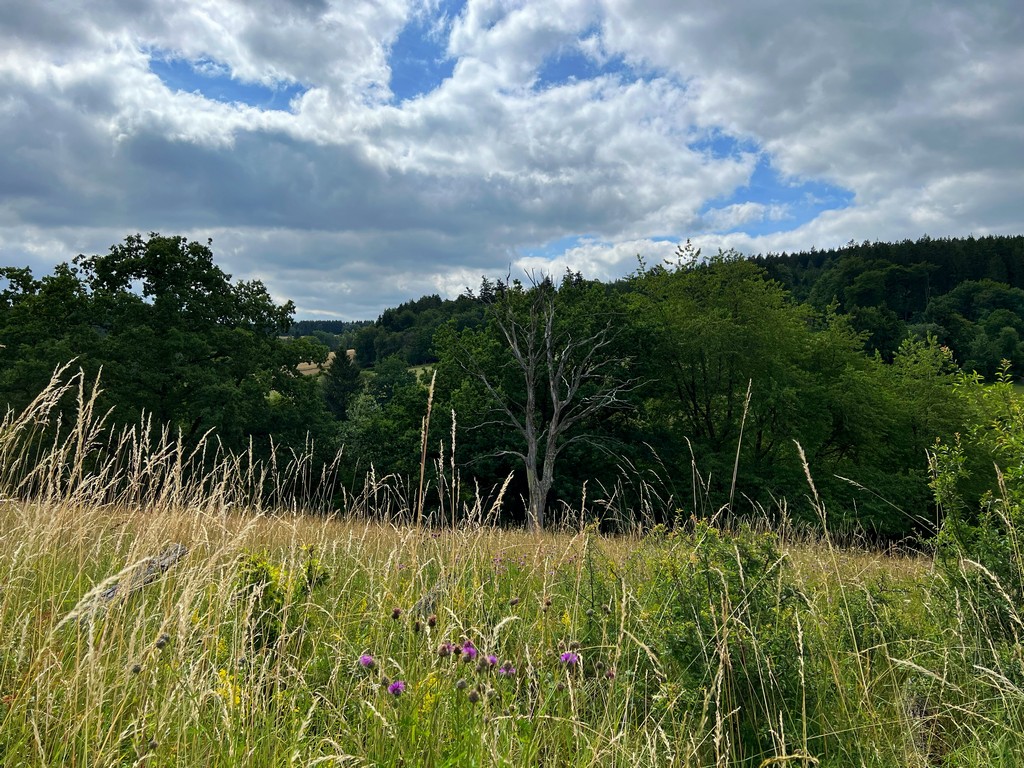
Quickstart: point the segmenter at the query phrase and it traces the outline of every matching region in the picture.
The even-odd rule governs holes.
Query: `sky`
[[[1024,4],[1017,0],[721,0],[88,0],[0,0],[0,265],[31,266],[38,276],[80,253],[103,253],[129,234],[154,232],[212,241],[216,262],[237,279],[261,279],[276,299],[295,301],[297,319],[375,319],[383,309],[428,294],[454,297],[482,279],[580,271],[588,278],[612,280],[670,256],[687,237],[711,254],[721,248],[760,253],[836,247],[852,241],[1024,233]]]

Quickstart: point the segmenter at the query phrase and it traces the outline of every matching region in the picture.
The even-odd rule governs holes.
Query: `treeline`
[[[837,310],[847,315],[855,329],[867,334],[867,346],[891,360],[901,341],[909,336],[924,338],[931,334],[951,349],[959,365],[991,377],[1006,358],[1019,376],[1024,370],[1024,236],[946,239],[923,238],[915,242],[850,244],[840,249],[755,257],[754,261],[764,267],[768,276],[782,284],[796,300],[809,303],[820,313],[834,303]]]
[[[308,432],[317,437],[323,461],[334,451],[334,426],[317,381],[300,375],[296,366],[303,361],[324,362],[328,349],[311,340],[282,341],[290,328],[294,305],[276,305],[260,281],[234,281],[215,264],[210,246],[183,238],[133,235],[101,255],[79,255],[70,263],[59,264],[51,274],[36,278],[28,268],[2,267],[0,276],[0,405],[21,411],[43,390],[56,367],[73,360],[89,380],[102,382],[96,412],[110,412],[110,423],[116,427],[150,423],[157,432],[164,428],[180,436],[185,447],[196,445],[209,432],[224,450],[242,454],[252,445],[256,453],[268,457],[272,438],[280,446],[303,446]]]
[[[339,487],[358,491],[372,466],[375,477],[419,478],[428,378],[409,369],[430,362],[436,372],[426,466],[427,514],[461,477],[461,489],[504,489],[503,516],[543,524],[580,508],[613,526],[714,513],[714,500],[729,499],[731,514],[778,514],[819,523],[808,496],[824,500],[831,525],[857,527],[885,537],[932,534],[940,517],[929,482],[928,453],[998,416],[972,368],[988,375],[1001,370],[967,363],[1005,350],[1007,381],[1024,361],[1010,345],[1024,315],[1020,287],[977,273],[979,253],[1019,280],[1022,237],[852,246],[837,251],[746,259],[729,252],[705,259],[687,243],[670,264],[640,265],[631,277],[608,285],[574,273],[528,285],[487,281],[453,301],[430,296],[388,310],[372,325],[292,324],[292,305],[276,306],[259,282],[234,282],[214,264],[210,246],[154,235],[130,237],[104,255],[79,257],[41,279],[18,267],[0,269],[0,401],[21,409],[44,385],[54,367],[73,358],[91,377],[102,371],[102,402],[114,424],[129,425],[146,418],[175,430],[187,445],[212,430],[226,452],[308,451],[311,440],[323,464],[341,454]],[[990,455],[963,453],[962,492],[978,499],[994,483]],[[329,349],[344,344],[357,358],[338,355],[321,376],[299,376],[298,362],[326,362]],[[887,343],[868,319],[890,313],[897,322]]]
[[[795,301],[809,304],[818,312],[834,311],[846,316],[854,329],[865,334],[865,347],[891,362],[903,339],[934,337],[953,352],[954,360],[964,368],[992,378],[1003,360],[1009,360],[1015,375],[1024,375],[1024,236],[994,237],[921,240],[896,243],[866,242],[828,250],[761,255],[752,258],[772,280],[779,282]],[[465,294],[451,301],[432,294],[387,310],[374,322],[338,330],[347,348],[355,348],[360,365],[371,368],[386,357],[397,354],[410,366],[436,362],[438,356],[431,342],[439,327],[453,321],[459,329],[480,324],[484,305]],[[296,323],[295,335],[330,330],[325,321]],[[629,291],[629,280],[612,285],[613,289]]]
[[[375,323],[359,330],[355,337],[353,346],[360,364],[369,368],[390,356],[397,356],[410,366],[436,362],[437,358],[433,343],[435,333],[444,325],[452,324],[459,329],[476,326],[483,322],[485,297],[472,297],[468,292],[453,300],[443,300],[437,295],[429,295],[384,311]]]
[[[358,332],[363,328],[374,325],[372,321],[308,320],[298,320],[291,323],[289,335],[295,338],[309,337],[323,344],[333,351],[350,349],[354,347]]]

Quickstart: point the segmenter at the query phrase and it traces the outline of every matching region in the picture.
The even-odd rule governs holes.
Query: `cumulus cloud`
[[[451,295],[511,268],[558,273],[567,268],[610,280],[635,269],[637,252],[657,262],[688,236],[705,245],[761,251],[824,247],[855,240],[1024,231],[1019,179],[1024,168],[1024,14],[1013,0],[919,4],[904,0],[838,5],[790,0],[768,6],[755,0],[682,10],[674,0],[354,0],[228,1],[205,5],[179,0],[100,0],[72,13],[58,0],[6,5],[0,13],[0,251],[4,263],[29,263],[41,271],[79,252],[99,252],[133,231],[213,236],[217,257],[238,277],[260,277],[277,297],[295,299],[302,317],[372,318],[385,307],[431,291]],[[396,97],[392,78],[404,45],[411,61],[446,61],[443,74],[415,97]],[[246,98],[244,88],[295,94],[277,109]]]

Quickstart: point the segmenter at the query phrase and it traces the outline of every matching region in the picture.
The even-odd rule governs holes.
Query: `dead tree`
[[[521,440],[522,449],[499,452],[519,458],[525,468],[528,490],[528,526],[535,531],[544,527],[547,501],[555,476],[556,460],[568,445],[591,437],[579,428],[587,419],[601,411],[625,407],[623,397],[634,385],[616,375],[622,361],[610,353],[616,330],[610,317],[595,331],[571,327],[558,313],[558,291],[548,278],[525,289],[517,282],[510,285],[499,284],[490,297],[488,315],[510,358],[505,361],[517,377],[521,375],[524,395],[521,399],[512,397],[497,381],[504,371],[486,368],[479,356],[462,347],[461,363],[464,370],[479,380],[491,397],[498,422],[511,427]]]

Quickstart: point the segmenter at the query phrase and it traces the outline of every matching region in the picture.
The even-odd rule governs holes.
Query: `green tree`
[[[755,263],[728,252],[701,263],[695,250],[684,247],[671,268],[642,269],[634,278],[632,321],[642,330],[636,336],[646,339],[637,370],[650,383],[644,390],[645,429],[664,462],[688,476],[692,462],[706,476],[707,498],[731,499],[734,465],[739,458],[735,498],[747,497],[770,510],[777,499],[804,499],[809,491],[795,443],[802,445],[833,524],[861,527],[889,537],[929,528],[926,450],[936,437],[953,434],[961,423],[961,409],[952,391],[954,369],[949,353],[934,340],[904,342],[891,365],[864,353],[865,333],[856,331],[849,316],[838,313],[834,304],[821,315],[796,302]],[[696,511],[715,512],[701,505]],[[789,510],[799,515],[797,503]]]
[[[0,285],[6,284],[0,292],[0,406],[21,410],[43,389],[57,367],[75,358],[92,379],[98,371],[100,362],[95,357],[96,350],[102,339],[93,322],[91,299],[75,268],[67,264],[59,264],[51,275],[36,279],[28,268],[0,267]]]
[[[634,278],[634,315],[647,345],[639,361],[641,378],[652,383],[647,388],[646,421],[663,435],[659,443],[679,464],[688,465],[691,457],[678,452],[691,442],[700,468],[722,481],[730,481],[737,444],[741,446],[743,472],[767,479],[777,474],[779,460],[794,453],[791,438],[799,434],[810,416],[803,400],[809,388],[805,362],[810,346],[810,309],[790,302],[780,285],[767,279],[759,266],[733,253],[722,253],[703,264],[697,260],[700,252],[683,247],[673,268],[644,269]],[[749,403],[745,402],[749,385],[752,395]]]
[[[93,318],[103,337],[102,349],[107,387],[121,410],[120,417],[136,417],[146,410],[159,423],[171,425],[190,442],[212,428],[229,447],[242,448],[250,436],[261,437],[276,433],[280,439],[301,444],[304,427],[316,429],[323,415],[316,383],[299,375],[296,365],[303,361],[324,362],[327,349],[305,339],[283,344],[279,337],[287,332],[294,309],[293,303],[276,304],[260,281],[234,281],[214,263],[210,246],[178,237],[151,236],[131,236],[105,254],[75,258],[93,300]]]
[[[427,403],[427,390],[420,384],[401,358],[396,355],[380,361],[371,374],[365,390],[350,398],[347,405],[347,420],[341,427],[347,450],[367,470],[371,464],[382,474],[393,474],[406,478],[418,473],[421,455],[420,446],[421,426]]]
[[[214,263],[211,245],[153,234],[130,236],[103,255],[78,256],[72,264],[59,264],[52,275],[36,281],[27,270],[4,269],[7,284],[0,307],[0,342],[7,357],[2,385],[9,403],[23,396],[18,387],[38,388],[41,372],[74,357],[90,374],[102,367],[103,405],[112,408],[112,418],[119,423],[135,424],[145,414],[192,445],[211,429],[226,448],[244,451],[252,437],[265,451],[272,434],[279,444],[302,446],[311,432],[325,452],[332,453],[328,418],[317,382],[297,374],[297,364],[304,360],[324,361],[327,351],[322,345],[303,340],[284,343],[279,337],[287,332],[294,306],[289,302],[276,304],[260,281],[235,281]]]
[[[323,378],[324,396],[328,408],[335,417],[340,420],[346,420],[349,403],[363,388],[360,368],[354,359],[349,359],[345,351],[336,353],[334,360],[327,368]]]

